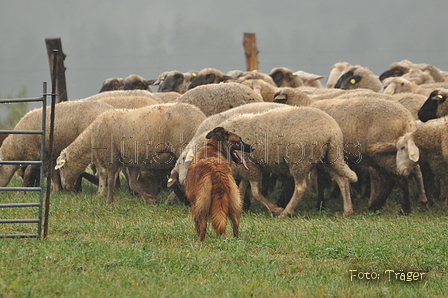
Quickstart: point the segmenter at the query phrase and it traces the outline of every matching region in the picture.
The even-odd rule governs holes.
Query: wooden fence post
[[[256,37],[254,33],[244,33],[244,37],[243,44],[245,52],[246,60],[246,65],[247,71],[252,71],[259,70],[258,59],[258,51],[256,43]]]
[[[56,98],[56,102],[60,102],[69,100],[68,99],[66,85],[64,60],[66,56],[63,52],[60,38],[56,38],[52,39],[45,39],[46,47],[50,66],[50,70],[52,81],[54,81],[53,76],[53,61],[54,61],[53,57],[54,53],[53,50],[58,50],[56,52],[59,56],[57,60],[56,86],[56,91],[58,95]]]

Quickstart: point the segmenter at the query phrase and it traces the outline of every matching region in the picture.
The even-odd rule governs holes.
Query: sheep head
[[[419,148],[416,146],[410,133],[408,133],[398,139],[396,147],[397,147],[397,153],[396,157],[397,171],[399,175],[407,176],[413,171],[419,160]]]
[[[426,122],[432,119],[434,119],[439,117],[442,116],[438,114],[438,109],[440,104],[444,103],[447,97],[447,92],[443,92],[444,90],[437,89],[432,92],[431,93],[428,98],[422,106],[418,112],[418,117],[422,122]]]

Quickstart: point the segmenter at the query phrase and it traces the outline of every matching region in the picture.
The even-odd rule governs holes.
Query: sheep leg
[[[127,173],[129,178],[129,187],[134,191],[138,193],[144,198],[146,202],[150,204],[154,204],[158,202],[153,198],[153,196],[145,192],[141,187],[138,181],[139,176],[140,172],[140,169],[136,167],[127,167],[126,170]],[[149,181],[149,183],[154,183],[154,181]]]
[[[350,191],[350,183],[348,179],[348,178],[342,176],[337,174],[336,172],[329,168],[327,168],[328,171],[330,175],[335,181],[339,187],[343,200],[343,204],[344,214],[345,217],[351,216],[354,213],[352,203]]]
[[[369,210],[374,211],[376,211],[382,209],[387,200],[388,197],[392,191],[396,180],[394,175],[384,172],[381,173],[382,181],[382,187],[377,198],[373,200],[369,207]]]
[[[246,195],[247,190],[249,185],[249,181],[245,179],[241,179],[241,180],[238,186],[241,200],[243,203],[243,208],[244,210],[248,210],[250,206],[251,202],[251,201],[250,197],[249,200]]]
[[[424,211],[428,210],[428,201],[425,190],[423,177],[421,169],[419,165],[417,163],[417,165],[413,172],[415,181],[416,181],[419,194],[419,198],[420,208],[423,212]]]
[[[296,207],[302,198],[306,190],[306,179],[304,178],[298,179],[300,178],[294,177],[295,187],[294,193],[293,194],[288,204],[278,217],[284,217],[292,215]]]
[[[411,213],[411,204],[410,200],[409,183],[409,178],[406,176],[399,176],[397,180],[402,191],[403,198],[402,199],[402,208],[401,213],[406,215],[407,214]]]
[[[114,171],[115,170],[108,171],[107,180],[108,199],[108,201],[107,199],[108,204],[112,204],[114,200],[114,193],[116,180],[120,172],[119,169]]]
[[[62,191],[62,184],[60,176],[60,174],[59,170],[51,170],[52,174],[53,188],[53,193],[59,192]]]
[[[260,201],[263,204],[272,212],[277,215],[281,214],[283,210],[283,208],[279,207],[268,200],[261,194],[261,191],[259,186],[259,182],[251,179],[250,183],[252,194],[256,200]]]
[[[96,169],[98,176],[99,179],[98,184],[98,194],[99,196],[105,194],[107,190],[107,178],[108,176],[107,171],[104,167],[100,166],[97,166]]]

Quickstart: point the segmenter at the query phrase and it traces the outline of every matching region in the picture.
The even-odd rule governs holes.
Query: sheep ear
[[[408,142],[408,153],[410,160],[415,161],[413,162],[418,162],[419,158],[419,151],[418,147],[417,147],[412,139],[409,139]]]
[[[174,169],[171,173],[170,177],[167,182],[167,187],[171,187],[172,185],[178,181],[178,177],[179,175],[178,171],[174,171]]]
[[[57,163],[55,167],[55,170],[57,170],[61,168],[65,165],[66,161],[66,160],[62,158],[58,158],[57,161]]]
[[[192,161],[194,157],[193,149],[190,149],[187,153],[184,161],[185,163],[188,162]]]

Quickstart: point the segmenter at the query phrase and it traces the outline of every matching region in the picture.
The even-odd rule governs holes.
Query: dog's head
[[[256,149],[252,146],[242,141],[241,137],[234,133],[230,132],[226,130],[222,127],[216,127],[206,135],[206,139],[213,139],[223,144],[225,149],[227,149],[229,154],[233,161],[237,164],[243,164],[243,165],[247,172],[249,170],[246,164],[246,162],[242,155],[236,151],[241,151],[251,153]]]

